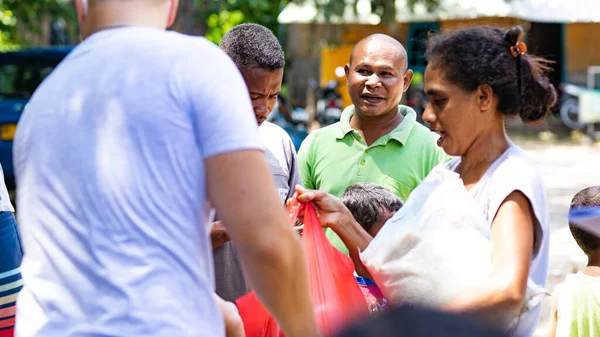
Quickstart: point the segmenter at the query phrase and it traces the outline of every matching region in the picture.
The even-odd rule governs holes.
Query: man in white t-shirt
[[[289,135],[280,127],[265,120],[273,109],[281,90],[285,61],[283,49],[274,34],[266,27],[252,23],[246,23],[237,26],[228,31],[220,42],[220,47],[234,62],[240,71],[248,89],[257,123],[259,127],[259,135],[264,144],[267,159],[283,208],[287,199],[291,198],[295,192],[294,186],[301,184],[295,148]],[[217,294],[226,300],[233,301],[250,291],[245,279],[232,242],[225,242],[228,235],[222,235],[219,227],[223,225],[219,223],[214,225],[211,233],[214,255],[216,286]]]
[[[243,79],[227,56],[207,40],[164,31],[174,21],[178,0],[90,0],[88,4],[75,0],[84,40],[37,89],[20,121],[15,140],[15,156],[19,218],[25,254],[22,267],[24,286],[17,303],[16,335],[20,337],[119,336],[224,336],[223,320],[214,297],[214,277],[208,224],[208,200],[220,215],[234,241],[253,288],[289,337],[317,336],[309,293],[305,260],[298,237],[289,224],[270,175]]]

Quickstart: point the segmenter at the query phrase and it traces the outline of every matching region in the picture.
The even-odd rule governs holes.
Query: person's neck
[[[372,144],[378,139],[395,129],[402,121],[404,117],[399,111],[398,106],[396,108],[382,115],[376,116],[364,116],[356,109],[350,120],[350,125],[352,129],[359,131],[368,146]]]
[[[472,188],[481,178],[489,168],[509,147],[509,142],[502,123],[502,128],[497,128],[486,134],[478,137],[476,139],[466,153],[462,156],[460,165],[458,171],[467,189]]]
[[[600,277],[600,249],[598,249],[588,256],[588,263],[587,267],[583,270],[583,273],[587,275],[596,277]]]
[[[97,32],[113,28],[128,26],[137,26],[154,28],[164,30],[166,27],[167,13],[164,13],[159,7],[155,8],[146,6],[141,6],[139,2],[135,1],[120,1],[116,3],[108,2],[106,4],[98,5],[90,8],[83,25],[85,28],[85,32],[82,36],[84,39]]]

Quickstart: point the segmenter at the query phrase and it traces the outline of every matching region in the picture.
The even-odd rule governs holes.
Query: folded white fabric
[[[396,304],[415,304],[436,308],[442,307],[457,297],[485,281],[491,270],[491,250],[490,229],[485,220],[474,199],[465,188],[458,174],[439,165],[428,176],[412,193],[403,207],[392,217],[360,256],[363,262],[389,302]],[[508,330],[518,322],[519,318],[542,301],[545,293],[544,289],[529,279],[527,291],[527,301],[520,310],[501,314],[493,319]]]

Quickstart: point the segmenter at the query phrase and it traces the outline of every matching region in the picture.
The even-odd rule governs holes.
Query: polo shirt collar
[[[403,145],[405,145],[413,128],[416,123],[416,113],[412,108],[403,105],[399,105],[399,112],[403,114],[404,118],[400,124],[388,134],[383,137],[389,137],[385,142],[389,141],[389,139],[395,139]],[[350,120],[355,111],[354,106],[350,104],[341,114],[338,133],[336,139],[343,139],[347,134],[352,132],[353,130],[350,125]]]

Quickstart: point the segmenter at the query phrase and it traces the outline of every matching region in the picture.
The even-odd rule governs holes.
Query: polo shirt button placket
[[[360,161],[360,165],[363,166],[365,165],[366,161],[366,159],[365,159],[368,153],[370,152],[371,148],[367,148],[366,150],[365,148],[364,154]]]

